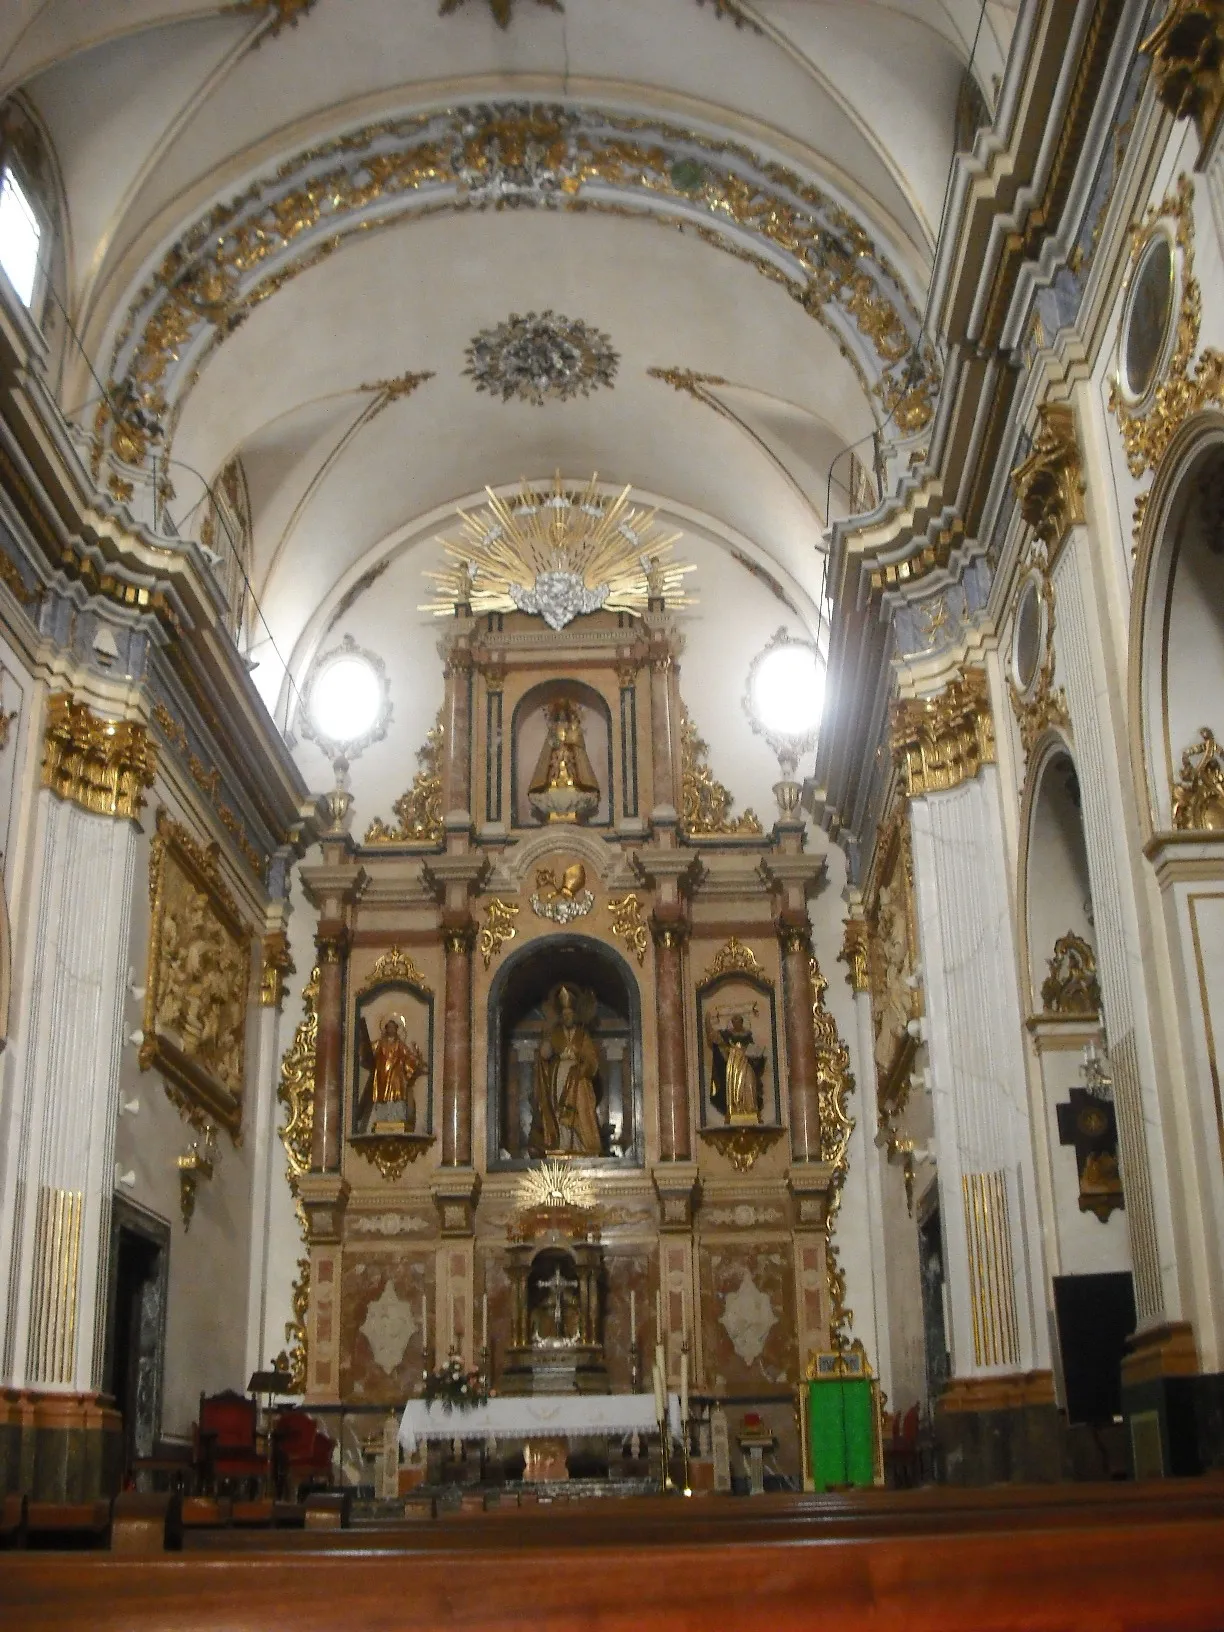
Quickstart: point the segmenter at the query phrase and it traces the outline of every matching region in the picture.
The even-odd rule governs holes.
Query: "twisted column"
[[[445,994],[443,1048],[443,1131],[442,1165],[448,1167],[470,1167],[472,1158],[471,1111],[472,1107],[471,1050],[472,957],[477,927],[469,920],[447,926],[444,930],[445,960]]]
[[[345,971],[350,941],[349,931],[341,921],[320,922],[316,938],[319,969],[318,1024],[316,1051],[313,1124],[311,1146],[311,1168],[320,1172],[338,1171],[341,1163],[343,1101],[343,1004]]]
[[[804,924],[783,924],[779,931],[782,959],[786,1040],[789,1071],[789,1095],[792,1155],[796,1162],[820,1160],[820,1137],[817,1058],[813,1019],[813,994],[810,970],[811,954],[810,929]]]
[[[652,929],[655,946],[660,1160],[687,1161],[691,1159],[690,1120],[684,1022],[682,951],[685,929],[683,925],[653,918]]]

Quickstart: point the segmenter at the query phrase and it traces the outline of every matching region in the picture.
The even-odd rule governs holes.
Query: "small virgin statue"
[[[581,720],[577,707],[566,698],[547,704],[545,711],[547,725],[545,741],[527,793],[531,807],[543,820],[576,822],[585,820],[599,808],[600,789],[587,754]]]

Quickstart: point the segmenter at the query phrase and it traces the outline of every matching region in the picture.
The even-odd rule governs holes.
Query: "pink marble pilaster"
[[[471,1029],[472,987],[472,959],[476,930],[470,920],[444,926],[445,962],[445,991],[443,1045],[443,1138],[442,1161],[444,1166],[469,1167],[472,1159],[472,1052]]]
[[[321,922],[316,937],[319,971],[318,1016],[311,1160],[312,1169],[321,1173],[339,1170],[341,1160],[343,1101],[343,1008],[344,980],[350,936],[342,922]]]
[[[682,923],[662,921],[656,918],[651,921],[655,947],[660,1155],[661,1160],[687,1161],[691,1159],[690,1115],[685,1040],[682,947],[686,929]]]
[[[810,931],[805,921],[803,925],[783,923],[779,929],[784,981],[785,1030],[789,1071],[789,1094],[792,1156],[795,1161],[815,1161],[820,1159],[820,1138],[817,1058],[813,1019],[814,997],[810,973],[811,949]]]

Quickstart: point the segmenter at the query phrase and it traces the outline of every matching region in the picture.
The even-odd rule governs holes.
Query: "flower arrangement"
[[[464,1411],[474,1409],[486,1403],[489,1397],[488,1387],[478,1370],[466,1370],[460,1357],[452,1354],[442,1366],[433,1371],[425,1370],[422,1394],[428,1407],[437,1401],[448,1412],[454,1410]]]

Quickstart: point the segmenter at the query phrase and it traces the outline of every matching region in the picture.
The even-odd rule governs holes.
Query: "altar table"
[[[472,1410],[460,1411],[414,1398],[406,1404],[399,1429],[399,1442],[406,1456],[413,1455],[420,1440],[564,1438],[570,1440],[599,1435],[619,1436],[652,1434],[657,1428],[654,1394],[624,1394],[596,1395],[510,1396],[494,1398]],[[680,1436],[680,1401],[675,1393],[668,1396],[669,1428],[674,1437]]]

